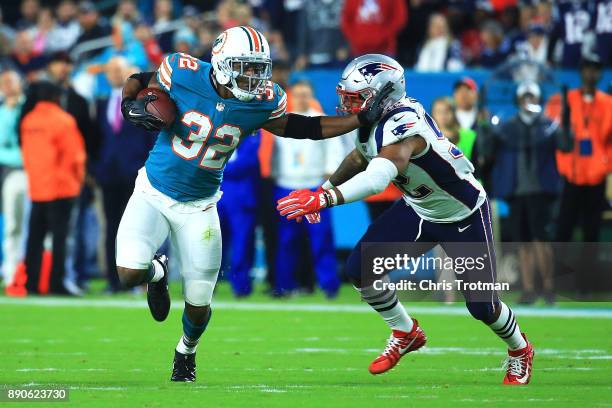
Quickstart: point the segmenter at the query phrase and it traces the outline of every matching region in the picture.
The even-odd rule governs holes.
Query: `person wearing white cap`
[[[554,303],[554,295],[552,251],[549,242],[551,238],[550,232],[552,207],[560,192],[561,180],[556,167],[555,154],[556,149],[564,150],[572,147],[557,124],[544,116],[540,102],[542,95],[540,87],[534,82],[523,82],[518,85],[516,92],[516,101],[519,109],[517,114],[494,129],[493,134],[494,141],[491,155],[495,158],[492,174],[493,196],[507,200],[510,205],[510,216],[513,241],[522,243],[519,248],[519,261],[524,294],[519,302],[527,304],[535,302],[537,298],[535,283],[535,274],[537,270],[541,277],[543,295],[547,303]]]
[[[539,85],[534,82],[522,82],[517,88],[516,94],[519,110],[519,115],[522,121],[527,124],[530,124],[534,122],[542,112],[542,108],[540,104],[541,93]]]

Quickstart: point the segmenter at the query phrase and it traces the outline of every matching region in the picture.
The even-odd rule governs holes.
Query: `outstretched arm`
[[[320,209],[357,201],[381,192],[396,178],[398,174],[406,169],[409,163],[410,157],[423,151],[427,145],[426,141],[420,136],[414,136],[382,148],[378,156],[371,160],[364,171],[359,172],[348,180],[334,187],[332,182],[324,187],[323,191],[312,192],[308,190],[300,190],[278,201],[277,208],[282,216],[292,219],[319,211]]]
[[[367,161],[363,155],[355,149],[350,153],[349,153],[327,181],[315,192],[312,194],[317,194],[329,189],[333,188],[334,185],[339,185],[350,179],[357,174],[363,171],[367,166]],[[320,215],[318,211],[305,216],[307,220],[311,224],[320,222]],[[306,192],[311,193],[310,190],[303,190]],[[296,221],[301,222],[298,218]]]
[[[384,191],[389,184],[402,172],[408,167],[410,157],[415,154],[420,153],[427,145],[424,139],[419,136],[405,139],[401,142],[389,145],[382,148],[378,156],[373,159],[368,165],[364,171],[359,173],[344,183],[333,188],[331,193],[333,200],[332,205],[339,205],[350,202],[357,201]]]
[[[358,115],[338,116],[318,116],[312,117],[289,113],[280,118],[271,120],[265,123],[262,128],[278,136],[296,139],[305,139],[320,140],[345,134],[361,126]]]
[[[387,97],[393,90],[393,84],[389,82],[369,100],[368,105],[358,113],[344,116],[311,117],[294,114],[288,114],[276,119],[269,120],[263,125],[263,129],[279,136],[297,139],[308,139],[319,140],[342,135],[362,126],[371,126],[381,118],[384,110],[384,103]]]

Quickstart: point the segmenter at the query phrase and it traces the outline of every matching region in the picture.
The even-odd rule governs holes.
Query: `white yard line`
[[[240,370],[259,373],[272,372],[280,373],[291,372],[300,372],[316,374],[326,372],[355,372],[364,371],[365,367],[320,368],[293,368],[289,367],[279,368],[258,368],[248,367]],[[14,370],[16,372],[107,372],[112,370],[105,368],[66,369],[65,369],[48,367],[44,368],[24,368]],[[472,369],[466,368],[418,368],[419,372],[496,372],[502,371],[501,365],[496,367],[476,368]],[[548,367],[542,368],[538,367],[537,371],[593,371],[604,370],[604,367]],[[208,367],[205,371],[219,373],[236,372],[234,368],[226,368],[222,369]],[[123,372],[141,372],[144,370],[138,369],[131,369],[127,370],[123,370]],[[155,369],[147,371],[151,372],[166,372],[168,369]],[[3,372],[12,372],[12,370],[0,369]],[[113,369],[112,372],[122,372],[122,370]]]
[[[537,349],[537,353],[544,355],[549,359],[590,360],[607,360],[612,359],[612,355],[608,354],[607,350],[589,349],[554,349],[546,348],[544,349]],[[507,355],[503,348],[478,348],[456,347],[435,347],[425,346],[417,352],[418,354],[439,355],[459,355],[486,356],[496,355],[503,356]],[[327,353],[340,354],[352,354],[359,353],[368,354],[380,352],[380,349],[370,348],[365,349],[355,348],[310,348],[298,348],[291,350],[282,350],[263,352],[262,354],[270,355],[281,354]]]
[[[22,368],[14,370],[17,372],[69,372],[67,371],[74,372],[93,372],[110,371],[106,368],[68,368],[70,369],[60,368],[46,367],[44,368]]]
[[[265,311],[310,312],[363,313],[373,313],[369,306],[357,304],[353,305],[339,304],[300,304],[273,302],[275,303],[235,302],[220,301],[213,303],[213,307],[222,310]],[[115,308],[146,308],[148,304],[143,300],[91,299],[76,299],[52,297],[34,298],[22,298],[0,297],[0,305],[16,305],[58,307],[92,307]],[[575,318],[580,317],[612,319],[612,309],[594,309],[539,307],[533,308],[517,306],[512,308],[518,316]],[[467,310],[461,306],[423,306],[412,304],[407,304],[408,312],[416,314],[443,315],[468,315]],[[183,309],[182,302],[173,302],[172,309]]]

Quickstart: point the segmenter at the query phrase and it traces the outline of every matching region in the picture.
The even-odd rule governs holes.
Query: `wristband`
[[[323,190],[323,192],[322,193],[326,203],[326,208],[332,207],[333,206],[337,204],[337,196],[334,190],[332,189],[330,190]]]

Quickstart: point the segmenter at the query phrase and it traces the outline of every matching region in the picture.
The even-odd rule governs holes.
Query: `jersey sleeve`
[[[196,58],[184,53],[172,53],[165,57],[159,67],[156,74],[159,84],[169,93],[177,87],[183,86],[188,88],[190,83],[195,80],[195,74],[201,67],[204,63]]]
[[[409,137],[420,134],[421,130],[422,121],[420,116],[415,109],[407,107],[397,109],[397,112],[392,112],[381,121],[376,130],[376,141],[379,148],[396,143]]]
[[[175,53],[167,56],[163,59],[157,71],[157,79],[159,84],[168,92],[170,92],[172,85],[172,74],[176,66],[175,62],[177,54]]]
[[[278,84],[274,83],[273,85],[274,97],[274,109],[271,113],[268,119],[269,120],[277,119],[285,115],[287,106],[287,95],[285,91]]]

